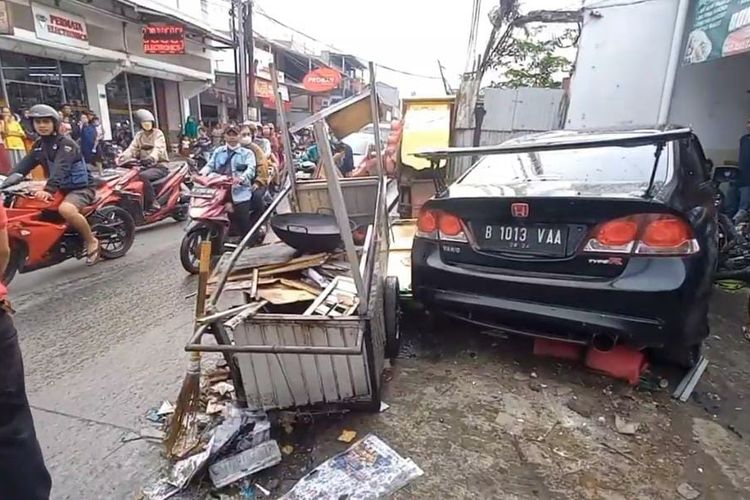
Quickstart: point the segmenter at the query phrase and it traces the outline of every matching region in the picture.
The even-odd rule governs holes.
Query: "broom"
[[[167,454],[171,456],[183,456],[197,444],[197,429],[196,420],[200,398],[201,353],[197,351],[190,353],[188,369],[185,376],[181,390],[176,403],[168,434],[165,439]],[[211,241],[202,241],[200,247],[200,253],[198,287],[196,303],[196,319],[204,316],[211,257]]]

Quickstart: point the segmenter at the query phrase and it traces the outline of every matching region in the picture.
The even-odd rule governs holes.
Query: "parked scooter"
[[[151,212],[147,212],[144,207],[144,182],[139,176],[142,166],[138,160],[131,160],[121,164],[120,168],[127,169],[120,177],[113,179],[108,182],[114,189],[117,204],[127,210],[133,218],[137,226],[149,225],[170,217],[179,222],[185,221],[187,217],[189,188],[185,184],[189,177],[189,168],[186,162],[175,168],[172,168],[168,175],[158,180],[153,183],[155,198],[161,206],[159,210]]]
[[[232,245],[231,240],[243,236],[237,233],[230,223],[229,214],[232,210],[231,195],[233,181],[232,177],[214,174],[209,176],[197,176],[193,178],[195,185],[190,193],[189,216],[191,220],[180,246],[180,258],[183,268],[188,272],[195,275],[198,271],[200,245],[202,241],[212,241],[212,254],[219,257],[224,251],[226,245]],[[261,228],[250,243],[250,247],[258,245],[265,239],[266,228]]]
[[[72,258],[80,259],[85,257],[85,244],[79,233],[68,226],[57,210],[64,197],[58,193],[48,202],[36,200],[33,194],[45,186],[44,181],[26,181],[18,174],[11,174],[1,191],[4,195],[8,221],[7,228],[11,251],[10,259],[3,277],[4,284],[10,283],[17,273],[24,273],[51,266]],[[97,195],[94,203],[83,211],[95,236],[100,242],[100,256],[105,259],[115,259],[124,256],[133,244],[135,233],[135,223],[128,212],[114,204],[114,191],[109,184],[103,183],[97,187]]]

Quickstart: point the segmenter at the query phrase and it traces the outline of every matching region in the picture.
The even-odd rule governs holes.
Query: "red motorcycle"
[[[191,222],[187,228],[180,247],[180,258],[184,269],[191,274],[196,274],[198,270],[200,247],[201,242],[207,240],[212,242],[212,253],[216,256],[220,256],[224,251],[225,245],[229,245],[231,240],[244,236],[235,232],[235,228],[231,225],[229,215],[233,208],[231,197],[233,180],[230,176],[214,175],[207,176],[197,176],[193,178],[194,186],[189,195],[190,200],[188,212]],[[262,242],[265,236],[265,228],[261,228],[251,242],[252,246]]]
[[[133,218],[137,226],[149,225],[170,217],[179,222],[187,219],[189,189],[186,185],[189,181],[189,166],[185,163],[170,167],[168,175],[152,183],[155,194],[155,198],[161,206],[159,210],[147,212],[144,207],[144,181],[140,179],[139,175],[143,167],[136,159],[122,163],[119,168],[120,175],[108,180],[108,184],[114,189],[116,199],[115,203],[129,212]]]
[[[57,264],[71,258],[82,259],[85,255],[85,244],[79,233],[69,227],[57,210],[64,197],[58,193],[49,201],[40,201],[34,198],[34,194],[45,186],[45,181],[24,181],[19,174],[17,179],[11,176],[0,191],[4,194],[8,223],[7,228],[11,252],[10,259],[3,277],[3,283],[9,284],[18,272],[25,273]],[[135,235],[135,223],[127,211],[113,204],[115,197],[114,189],[106,182],[97,186],[97,194],[94,203],[83,210],[93,232],[100,243],[100,256],[105,259],[115,259],[124,256],[132,245]]]

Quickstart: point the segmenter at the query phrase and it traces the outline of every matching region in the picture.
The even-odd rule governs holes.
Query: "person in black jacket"
[[[23,361],[17,333],[11,316],[12,309],[8,300],[6,287],[0,282],[0,499],[48,500],[50,495],[51,479],[44,462],[42,452],[37,438],[25,388]],[[7,216],[4,208],[0,203],[0,276],[2,276],[11,255],[7,231]]]
[[[61,117],[56,110],[50,106],[41,104],[32,106],[29,110],[28,116],[32,119],[34,128],[40,137],[33,145],[31,151],[18,163],[13,172],[24,176],[28,175],[35,166],[41,165],[47,178],[45,189],[34,194],[39,201],[49,201],[58,192],[65,196],[57,210],[68,224],[80,233],[86,244],[87,256],[87,264],[92,265],[99,259],[99,242],[93,234],[87,220],[79,211],[85,207],[93,203],[96,196],[93,177],[83,158],[79,147],[72,138],[61,135],[57,132]]]

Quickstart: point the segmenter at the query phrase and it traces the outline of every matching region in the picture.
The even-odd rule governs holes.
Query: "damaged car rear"
[[[413,293],[427,308],[485,327],[517,334],[598,345],[604,348],[621,343],[638,348],[649,348],[666,361],[689,367],[698,360],[702,342],[708,334],[708,307],[717,255],[717,213],[711,168],[695,135],[688,129],[591,132],[558,131],[516,139],[495,147],[455,148],[425,155],[434,159],[465,155],[482,157],[465,175],[422,206],[412,253]]]

